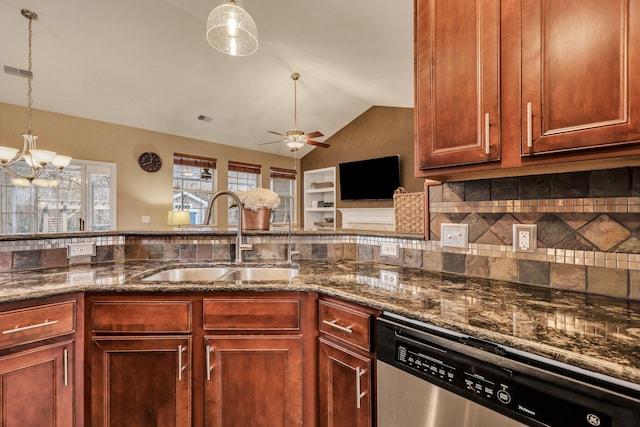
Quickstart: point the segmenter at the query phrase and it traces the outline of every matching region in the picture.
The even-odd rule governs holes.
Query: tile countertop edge
[[[347,274],[346,279],[333,269],[320,284],[316,269],[326,269],[328,265],[320,263],[310,268],[312,272],[304,272],[305,263],[298,277],[287,283],[267,282],[215,282],[174,284],[163,282],[141,283],[135,278],[171,266],[152,262],[127,262],[117,264],[98,265],[88,270],[77,272],[64,269],[45,270],[20,274],[2,273],[5,280],[0,282],[0,303],[21,301],[79,292],[97,293],[102,292],[117,292],[123,294],[137,292],[201,292],[256,291],[260,292],[277,291],[308,291],[338,297],[348,301],[391,312],[507,346],[580,367],[591,371],[640,384],[640,366],[626,365],[563,348],[500,332],[498,326],[494,330],[446,318],[421,307],[425,300],[418,300],[417,305],[412,305],[411,295],[396,296],[393,291],[375,289],[358,283]],[[425,289],[439,281],[436,276],[412,278],[407,275],[407,287],[414,280],[425,280]],[[476,282],[461,279],[460,283],[477,286]],[[81,276],[77,282],[69,278],[77,273]],[[87,272],[97,272],[98,280],[95,275],[82,277]],[[115,272],[112,267],[117,265],[122,271]],[[354,263],[371,267],[373,263]],[[350,264],[344,262],[335,265],[340,266]],[[583,337],[572,337],[576,342]],[[344,269],[353,275],[354,271]]]

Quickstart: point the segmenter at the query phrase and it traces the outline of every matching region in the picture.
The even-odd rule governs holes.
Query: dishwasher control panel
[[[393,358],[394,364],[419,377],[442,387],[457,394],[506,414],[517,414],[518,419],[526,419],[535,426],[614,427],[611,415],[596,406],[586,406],[567,397],[553,396],[549,386],[525,375],[502,367],[435,344],[413,339],[396,334]]]

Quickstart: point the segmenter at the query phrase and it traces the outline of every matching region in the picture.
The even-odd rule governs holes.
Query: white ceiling
[[[0,64],[27,69],[27,20],[19,13],[23,7],[37,12],[40,19],[33,24],[33,86],[34,108],[283,155],[292,155],[284,144],[258,145],[276,139],[268,130],[284,133],[293,127],[293,71],[302,74],[298,83],[298,129],[308,132],[319,130],[325,134],[324,141],[373,105],[413,107],[413,0],[238,0],[255,20],[259,33],[259,50],[249,57],[229,57],[210,47],[205,38],[206,19],[210,11],[224,0],[0,0]],[[0,70],[0,102],[26,105],[26,79],[7,74]],[[201,114],[212,117],[209,123],[195,120]],[[37,115],[34,119],[34,133],[38,133]]]

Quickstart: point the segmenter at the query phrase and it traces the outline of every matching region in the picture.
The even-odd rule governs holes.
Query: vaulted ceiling
[[[284,144],[258,145],[276,139],[268,130],[284,133],[293,127],[293,89],[292,72],[299,72],[297,128],[307,132],[319,130],[326,135],[318,141],[324,141],[373,105],[413,107],[413,0],[237,0],[254,18],[259,32],[258,52],[246,57],[230,57],[215,51],[204,38],[208,13],[224,0],[0,0],[0,65],[27,69],[27,20],[19,13],[22,8],[31,9],[40,15],[33,25],[33,86],[34,108],[283,155],[293,155]],[[0,102],[26,105],[26,79],[0,72]],[[196,120],[199,115],[211,117],[210,122]],[[305,147],[299,155],[303,155],[312,147]]]

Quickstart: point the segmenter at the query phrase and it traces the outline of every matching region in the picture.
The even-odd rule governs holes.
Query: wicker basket
[[[394,193],[393,197],[394,201],[395,229],[397,233],[412,234],[417,234],[424,235],[425,211],[425,193],[408,193],[404,188],[400,187]]]

